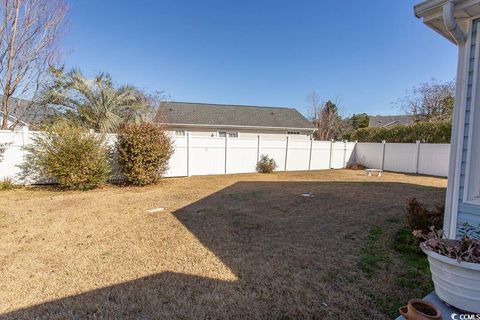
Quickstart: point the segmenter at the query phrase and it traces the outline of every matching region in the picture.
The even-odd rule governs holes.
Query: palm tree
[[[100,73],[93,79],[87,79],[79,69],[73,69],[65,74],[62,69],[52,69],[53,80],[50,85],[46,87],[43,100],[45,104],[53,105],[65,116],[79,122],[84,126],[99,132],[113,132],[124,122],[136,121],[141,119],[148,109],[148,105],[146,97],[140,90],[128,85],[115,87],[110,74]]]

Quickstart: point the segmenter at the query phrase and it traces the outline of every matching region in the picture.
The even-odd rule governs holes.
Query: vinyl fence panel
[[[187,176],[189,175],[188,164],[189,157],[188,150],[188,136],[178,136],[172,139],[173,143],[173,153],[169,162],[169,168],[165,176],[170,177],[176,177]]]
[[[287,155],[287,141],[277,140],[273,140],[261,139],[260,148],[260,155],[268,155],[269,157],[274,159],[278,167],[277,167],[276,171],[285,171],[285,159]]]
[[[356,162],[365,166],[369,168],[382,169],[383,165],[383,149],[384,145],[381,143],[357,143],[356,148]]]
[[[347,161],[346,156],[346,144],[343,142],[333,142],[332,147],[331,168],[336,169],[338,169],[345,168],[346,162]]]
[[[310,154],[311,140],[300,140],[290,139],[289,142],[287,160],[287,171],[292,171],[309,170]]]
[[[221,174],[225,174],[225,138],[215,137],[190,137],[190,150],[189,163],[191,175],[198,175]]]
[[[448,176],[449,164],[450,144],[420,144],[419,148],[418,169],[418,173],[423,174],[438,176]]]
[[[332,142],[328,141],[313,141],[312,150],[311,170],[315,170],[328,169],[330,168],[330,156],[331,146]]]
[[[390,171],[410,173],[416,173],[417,160],[416,156],[417,148],[417,144],[407,143],[385,143],[385,152],[383,169]]]
[[[258,138],[251,139],[241,138],[243,139],[228,138],[227,163],[227,173],[250,173],[256,171],[256,167],[258,152]]]
[[[275,160],[278,166],[277,171],[312,170],[345,168],[348,163],[360,163],[369,168],[383,169],[390,171],[446,176],[448,172],[448,165],[450,145],[446,144],[422,144],[366,143],[318,141],[285,138],[285,140],[271,140],[260,137],[252,138],[204,137],[192,136],[188,132],[186,136],[172,136],[174,150],[166,176],[173,177],[199,175],[239,173],[249,173],[254,172],[258,158],[262,155],[266,155]],[[34,136],[43,133],[30,131],[26,128],[21,131],[0,131],[0,143],[8,143],[3,159],[0,163],[0,180],[9,177],[15,179],[17,183],[22,183],[20,165],[25,161],[27,153],[23,147],[29,144]],[[111,146],[115,145],[116,135],[110,133],[107,137],[107,143]],[[122,180],[118,165],[114,165],[114,180]],[[25,181],[36,183],[41,181]]]

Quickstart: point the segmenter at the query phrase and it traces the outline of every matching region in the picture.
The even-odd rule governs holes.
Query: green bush
[[[437,230],[442,229],[443,225],[443,221],[445,206],[439,205],[434,208],[430,210],[420,203],[418,201],[416,198],[408,199],[407,207],[406,220],[407,227],[412,231],[421,230],[423,234],[428,234],[432,226]]]
[[[384,140],[391,143],[415,143],[417,140],[426,143],[450,143],[452,126],[450,123],[444,122],[419,122],[412,125],[406,126],[398,126],[390,128],[363,128],[356,130],[352,136],[352,140],[357,140],[360,142],[381,142]]]
[[[118,156],[118,160],[123,174],[127,179],[129,183],[141,186],[155,183],[161,178],[168,168],[168,162],[173,152],[172,143],[171,139],[162,128],[157,125],[145,122],[139,123],[128,123],[121,127],[119,131],[116,145]]]
[[[262,155],[260,159],[257,163],[256,167],[256,171],[260,173],[272,173],[277,167],[277,165],[274,159],[270,158],[266,155]]]
[[[9,190],[13,189],[15,187],[14,180],[12,178],[8,177],[6,178],[4,178],[3,181],[0,181],[0,191]]]
[[[98,134],[90,133],[85,129],[72,124],[65,121],[61,121],[49,127],[44,133],[33,138],[33,144],[26,149],[29,152],[26,170],[29,176],[33,175],[39,178],[52,180],[64,188],[85,190],[94,188],[104,184],[110,175],[110,171],[109,158],[110,150],[106,144],[104,136]]]

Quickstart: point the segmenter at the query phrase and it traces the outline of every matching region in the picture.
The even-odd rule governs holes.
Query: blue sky
[[[69,32],[63,42],[66,51],[65,62],[67,67],[78,67],[90,76],[100,71],[109,72],[118,84],[130,84],[149,91],[163,91],[176,101],[185,101],[276,106],[293,106],[308,115],[306,95],[315,90],[323,99],[339,100],[344,113],[397,114],[401,112],[394,103],[405,94],[405,90],[433,78],[443,81],[454,79],[456,64],[456,47],[423,25],[413,14],[413,5],[420,0],[403,0],[342,1],[308,0],[297,1],[269,0],[190,0],[144,0],[130,1],[108,0],[70,0]]]

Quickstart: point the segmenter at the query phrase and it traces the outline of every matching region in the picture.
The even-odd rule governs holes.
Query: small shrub
[[[85,129],[64,121],[61,121],[48,128],[44,133],[33,138],[33,144],[26,149],[29,153],[28,160],[29,166],[25,168],[28,172],[28,175],[32,174],[38,178],[48,179],[58,183],[62,187],[70,189],[78,189],[82,190],[91,189],[104,184],[110,175],[109,156],[110,150],[106,145],[104,136],[98,134],[90,133]]]
[[[260,159],[257,163],[256,167],[256,171],[260,173],[272,173],[277,167],[277,165],[274,159],[270,158],[266,155],[262,155]]]
[[[171,139],[161,127],[152,123],[143,122],[139,123],[128,123],[121,127],[118,133],[117,142],[116,146],[118,155],[118,160],[123,174],[131,184],[141,186],[156,183],[161,178],[168,168],[168,162],[173,152],[172,143]]]
[[[367,167],[363,165],[358,163],[351,163],[353,164],[348,164],[346,168],[346,169],[353,170],[365,170],[366,168]]]
[[[13,179],[9,177],[5,178],[0,183],[0,191],[9,190],[13,189],[15,186]]]
[[[422,231],[424,234],[428,234],[429,231],[432,226],[436,229],[441,229],[443,226],[444,206],[438,205],[431,210],[427,208],[419,202],[416,198],[413,198],[408,200],[407,206],[406,223],[408,227],[411,231],[418,230]]]

